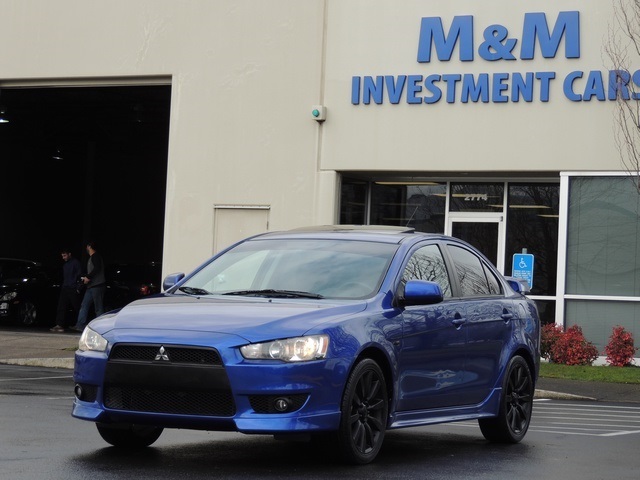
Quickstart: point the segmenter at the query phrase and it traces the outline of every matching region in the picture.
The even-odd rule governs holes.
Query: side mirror
[[[421,280],[411,280],[405,285],[404,292],[404,297],[402,302],[404,306],[419,305],[427,305],[436,304],[442,302],[444,298],[441,288],[438,283]]]
[[[530,287],[527,281],[525,280],[513,277],[505,277],[505,278],[512,289],[517,293],[524,295],[529,294],[531,291]]]
[[[185,277],[185,274],[180,272],[181,273],[175,273],[167,275],[163,281],[163,291],[166,291],[174,286],[179,282]]]

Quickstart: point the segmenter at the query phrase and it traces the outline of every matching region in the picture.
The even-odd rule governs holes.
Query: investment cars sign
[[[364,76],[352,76],[351,103],[355,105],[381,104],[385,103],[432,104],[442,101],[449,103],[483,102],[488,103],[551,101],[551,85],[561,81],[563,94],[570,101],[579,102],[595,100],[612,101],[618,98],[638,100],[640,96],[633,87],[640,86],[640,70],[633,72],[622,70],[601,71],[597,70],[588,71],[576,70],[560,77],[556,71],[538,71],[482,73],[412,74]],[[441,17],[426,17],[421,19],[419,41],[417,47],[417,61],[421,64],[450,61],[456,48],[460,62],[474,62],[477,55],[483,61],[508,63],[532,61],[537,55],[547,59],[555,59],[559,51],[568,59],[580,59],[580,15],[578,11],[564,11],[550,21],[544,12],[525,13],[521,31],[498,24],[486,26],[482,32],[482,41],[476,42],[473,31],[477,26],[472,15],[454,16],[447,31]]]

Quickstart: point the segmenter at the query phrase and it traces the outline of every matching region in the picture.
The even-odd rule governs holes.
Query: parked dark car
[[[59,290],[59,282],[55,281],[50,271],[38,262],[28,260],[5,258],[0,258],[0,321],[15,321],[26,326],[44,322],[51,323],[55,320],[55,312]]]
[[[107,287],[105,295],[105,307],[107,311],[120,308],[135,300],[161,292],[162,263],[158,262],[147,262],[149,263],[131,264],[111,264],[106,267],[106,271]]]
[[[458,239],[388,227],[340,226],[257,235],[224,250],[189,275],[173,274],[164,279],[165,292],[154,297],[135,301],[116,313],[107,314],[91,322],[82,333],[75,357],[73,417],[95,422],[99,433],[108,444],[131,449],[152,444],[166,427],[230,431],[281,436],[305,434],[335,448],[349,463],[370,463],[380,451],[387,430],[429,424],[477,419],[484,436],[490,441],[514,443],[523,439],[529,426],[540,357],[539,347],[540,329],[537,309],[517,281],[505,279],[476,249]]]

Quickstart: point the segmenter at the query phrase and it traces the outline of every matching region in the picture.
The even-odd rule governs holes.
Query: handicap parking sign
[[[513,277],[527,281],[530,288],[533,288],[534,254],[513,254],[512,275]]]

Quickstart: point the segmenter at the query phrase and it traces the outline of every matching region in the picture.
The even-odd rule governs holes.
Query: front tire
[[[152,444],[158,439],[164,429],[159,427],[129,424],[97,424],[96,426],[101,437],[108,443],[115,447],[132,449],[143,448]]]
[[[374,460],[382,445],[385,434],[388,411],[388,396],[384,374],[376,362],[370,359],[364,359],[356,365],[347,382],[341,406],[341,419],[338,434],[338,444],[343,458],[350,463],[359,464],[367,464]]]
[[[19,310],[19,320],[22,325],[26,326],[30,326],[35,324],[37,320],[37,307],[32,301],[26,301],[21,304]]]
[[[529,426],[532,412],[534,391],[534,383],[528,363],[520,356],[514,356],[509,363],[503,384],[498,417],[479,419],[479,425],[482,433],[488,441],[503,443],[518,443],[524,438]]]

